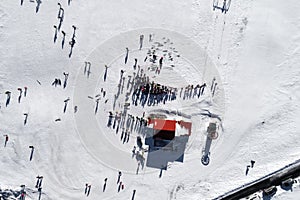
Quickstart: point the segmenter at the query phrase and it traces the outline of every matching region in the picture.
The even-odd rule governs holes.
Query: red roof
[[[158,119],[150,119],[149,122],[149,124],[154,124],[153,129],[157,130],[161,130],[174,131],[176,130],[176,123],[178,123],[174,120],[170,120]]]

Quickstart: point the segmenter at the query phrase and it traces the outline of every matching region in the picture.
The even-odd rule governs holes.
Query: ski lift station
[[[150,167],[162,169],[166,169],[168,162],[172,162],[176,161],[179,162],[183,162],[185,149],[188,139],[191,134],[192,123],[181,120],[167,119],[149,118],[148,125],[149,123],[148,130],[148,135],[145,142],[146,145],[149,145],[149,151],[146,166]]]

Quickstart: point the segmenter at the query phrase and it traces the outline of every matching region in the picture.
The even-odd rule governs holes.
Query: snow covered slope
[[[35,185],[37,175],[43,175],[42,194],[41,199],[86,199],[84,192],[86,182],[92,185],[89,199],[131,199],[135,189],[135,199],[211,199],[228,191],[278,169],[300,158],[300,107],[300,79],[299,56],[300,35],[299,14],[300,2],[295,0],[233,0],[227,15],[212,10],[212,1],[198,0],[172,1],[153,1],[129,0],[93,1],[71,0],[69,6],[67,0],[43,0],[36,14],[36,1],[24,0],[21,7],[20,1],[0,1],[0,134],[9,136],[7,147],[0,147],[0,193],[12,197],[20,195],[20,185],[25,184],[26,199],[37,199],[39,194]],[[141,165],[140,157],[132,156],[132,151],[138,132],[132,133],[129,142],[124,144],[120,139],[121,132],[115,135],[115,129],[107,127],[110,112],[123,112],[127,89],[128,75],[133,75],[134,58],[138,58],[138,62],[152,80],[176,88],[205,83],[209,86],[202,97],[185,100],[177,93],[177,100],[154,106],[130,106],[128,113],[137,116],[153,113],[167,115],[166,111],[177,112],[189,117],[193,121],[192,134],[187,144],[183,163],[171,162],[160,178],[160,170]],[[147,69],[151,64],[143,62],[148,49],[156,42],[163,43],[167,38],[181,56],[172,61],[165,61],[160,74]],[[219,116],[222,122],[218,139],[212,142],[210,153],[211,163],[205,167],[201,162],[202,153],[206,140],[206,129],[209,121],[204,108]],[[63,35],[60,30],[54,44],[55,25],[59,24],[58,13],[58,1],[64,10],[64,17],[61,28],[66,33],[65,44],[61,49]],[[125,70],[125,88],[113,109],[114,96],[118,91],[120,70]],[[64,80],[63,71],[69,74],[66,88],[51,86],[55,78]],[[291,194],[281,193],[273,199],[296,199],[300,194],[296,188]],[[76,41],[71,58],[68,58],[73,31],[72,25],[76,26]],[[95,115],[96,95],[101,94],[101,87],[106,91],[106,96],[99,99],[99,109]],[[210,93],[213,77],[217,79],[218,85],[216,95]],[[125,189],[118,192],[118,171],[122,171],[121,179]],[[90,76],[84,73],[85,62],[91,62]],[[139,34],[144,34],[144,47],[139,51]],[[125,47],[130,49],[128,63],[124,65]],[[255,159],[255,166],[245,175],[246,167]],[[18,104],[18,87],[23,89],[22,98]],[[29,160],[31,144],[35,147],[32,161]],[[7,97],[6,90],[11,92],[10,104],[6,106]],[[104,81],[105,65],[109,67],[106,81]],[[24,126],[24,113],[28,113],[28,120]],[[155,35],[152,42],[148,42],[151,32]],[[108,183],[104,193],[103,188],[105,177]],[[70,97],[64,114],[65,101]],[[25,85],[29,89],[24,97]],[[78,106],[78,112],[74,112],[74,106]],[[164,56],[160,48],[159,55]]]

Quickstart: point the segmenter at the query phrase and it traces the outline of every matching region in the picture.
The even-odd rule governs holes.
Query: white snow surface
[[[42,0],[39,11],[35,12],[36,2],[25,0],[21,7],[20,1],[1,0],[0,8],[0,135],[9,134],[9,141],[4,149],[4,138],[0,150],[0,191],[9,190],[19,191],[21,183],[26,185],[27,199],[38,199],[38,193],[35,184],[37,175],[43,175],[42,199],[131,199],[133,190],[136,190],[135,200],[166,199],[185,199],[194,200],[211,199],[272,172],[300,158],[300,50],[300,2],[295,0],[232,0],[230,8],[226,15],[212,9],[212,1],[198,0],[172,1],[125,0],[95,1],[72,0],[69,6],[66,1]],[[159,179],[160,170],[144,166],[137,175],[138,161],[130,155],[138,133],[132,133],[129,143],[123,144],[113,129],[107,127],[109,111],[122,111],[126,92],[118,99],[116,109],[112,108],[121,70],[125,70],[126,79],[133,71],[134,55],[141,63],[151,43],[146,42],[151,31],[155,31],[154,41],[162,41],[163,36],[174,41],[174,47],[183,55],[174,61],[175,68],[163,66],[159,75],[147,70],[147,66],[141,65],[153,80],[166,85],[179,88],[192,84],[208,83],[204,96],[188,100],[177,97],[177,100],[154,106],[131,106],[128,112],[134,115],[161,113],[168,115],[165,111],[175,111],[189,116],[192,123],[192,134],[187,144],[183,163],[172,161]],[[206,129],[210,119],[200,114],[206,108],[221,117],[219,137],[211,143],[210,165],[204,166],[201,162],[202,153],[206,140]],[[53,44],[54,29],[53,25],[57,24],[58,2],[66,9],[62,29],[67,33],[65,48],[61,49],[61,33],[58,33],[58,40]],[[298,187],[291,191],[281,191],[272,198],[277,199],[299,199],[300,191]],[[67,88],[50,86],[55,78],[63,79],[63,72],[70,73]],[[78,27],[72,57],[68,57],[73,24]],[[99,111],[95,114],[95,99],[89,99],[100,93],[100,87],[107,92],[106,97],[99,100]],[[18,103],[18,87],[28,86],[27,96]],[[218,87],[214,97],[209,92],[213,76],[217,76]],[[92,63],[90,79],[83,74],[84,64],[87,60]],[[118,193],[117,177],[119,169],[123,173],[121,178],[125,188]],[[138,51],[139,34],[145,34],[145,47]],[[86,182],[91,184],[91,193],[87,198],[84,192]],[[246,167],[251,160],[255,160],[255,166],[245,175]],[[11,91],[11,103],[5,107],[6,91]],[[103,82],[104,64],[109,65],[107,80]],[[130,49],[128,63],[124,65],[125,47]],[[29,162],[30,144],[35,147],[33,159]],[[66,113],[63,113],[64,101],[70,98]],[[24,113],[29,113],[27,125],[23,125]],[[106,191],[102,192],[104,178],[108,178]],[[73,106],[78,106],[78,112],[74,113]],[[202,65],[206,57],[208,66]],[[201,47],[202,51],[190,47]]]

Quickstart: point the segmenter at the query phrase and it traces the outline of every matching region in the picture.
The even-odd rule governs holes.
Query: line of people
[[[61,30],[62,36],[62,40],[61,44],[62,50],[64,47],[66,35],[66,32],[62,30],[61,29],[64,19],[64,13],[65,13],[64,9],[60,3],[58,3],[59,8],[57,17],[58,21],[58,25],[55,25],[53,26],[55,30],[54,37],[54,43],[56,43],[58,35],[58,31],[59,33]],[[69,56],[70,58],[72,55],[73,49],[76,42],[75,37],[76,37],[75,34],[77,28],[74,24],[73,26],[72,24],[73,32],[70,42],[69,40],[70,49]]]
[[[123,180],[122,179],[122,172],[120,171],[118,171],[116,185],[117,183],[117,191],[118,193],[125,189],[125,185]],[[91,184],[87,183],[85,185],[84,194],[87,196],[89,196],[91,191],[91,186],[92,188]],[[107,188],[108,183],[108,179],[107,176],[104,180],[104,182],[102,188],[102,192],[105,192]],[[135,197],[136,190],[133,190],[132,200],[133,198],[134,200],[134,195]]]

